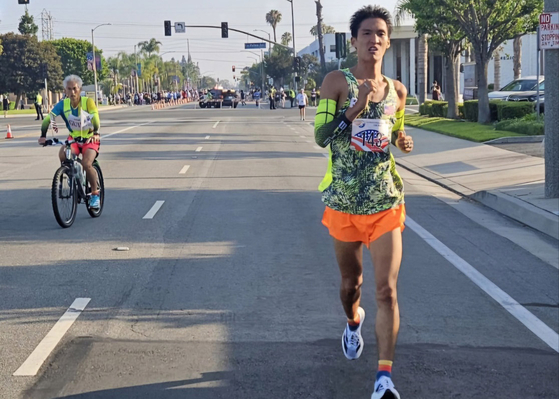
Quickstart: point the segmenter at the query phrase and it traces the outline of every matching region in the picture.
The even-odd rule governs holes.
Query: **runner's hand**
[[[413,140],[411,136],[407,136],[405,132],[403,131],[399,131],[398,134],[398,138],[396,142],[396,146],[403,152],[406,153],[410,153],[413,149]]]
[[[98,144],[100,141],[100,136],[98,134],[94,135],[86,141],[86,144],[91,144],[89,143]]]
[[[38,140],[39,145],[40,145],[44,146],[46,141],[46,137],[40,137]]]
[[[357,100],[356,105],[363,109],[366,107],[368,102],[370,93],[375,93],[378,89],[376,82],[367,78],[358,88],[358,96]]]

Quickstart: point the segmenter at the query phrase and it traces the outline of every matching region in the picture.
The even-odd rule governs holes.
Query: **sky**
[[[154,37],[162,43],[160,54],[166,60],[173,58],[178,60],[187,55],[187,38],[190,46],[190,53],[194,62],[198,62],[202,74],[216,78],[232,80],[233,75],[239,75],[242,68],[252,65],[260,56],[259,50],[250,50],[257,54],[244,51],[244,43],[260,41],[242,34],[230,31],[228,39],[222,39],[220,29],[187,28],[185,34],[175,33],[170,37],[164,36],[164,19],[174,22],[184,22],[188,25],[211,25],[218,26],[223,22],[228,22],[230,28],[241,30],[268,38],[268,34],[254,29],[267,31],[273,40],[273,29],[265,21],[265,14],[273,9],[280,11],[283,17],[276,30],[278,43],[284,31],[291,32],[291,3],[286,0],[137,0],[96,0],[90,3],[83,0],[31,0],[28,9],[39,28],[38,36],[41,40],[41,14],[43,10],[49,11],[53,18],[55,39],[66,37],[91,40],[91,29],[102,23],[112,23],[95,29],[95,45],[102,50],[105,57],[112,56],[121,51],[134,53],[134,45]],[[315,39],[308,31],[317,23],[315,0],[293,0],[294,8],[296,50],[301,50]],[[366,4],[361,0],[322,0],[324,22],[341,32],[349,32],[349,20],[353,12]],[[17,0],[0,0],[0,33],[17,32],[20,17],[25,11],[25,6],[19,5]],[[397,0],[384,0],[377,2],[393,13]],[[237,72],[232,73],[232,66],[236,66]]]

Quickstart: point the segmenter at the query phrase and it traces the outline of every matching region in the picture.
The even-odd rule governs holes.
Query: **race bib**
[[[377,119],[355,119],[352,124],[351,145],[350,143],[351,148],[357,151],[384,153],[390,153],[390,134],[391,134],[388,121]]]
[[[92,120],[91,114],[87,113],[87,112],[82,110],[80,116],[69,115],[68,121],[70,128],[74,131],[78,131],[89,130],[92,126],[91,118]]]

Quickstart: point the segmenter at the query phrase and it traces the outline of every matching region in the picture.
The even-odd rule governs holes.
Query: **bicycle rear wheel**
[[[64,228],[70,227],[73,223],[76,217],[77,209],[77,194],[74,185],[74,180],[67,166],[61,166],[55,173],[52,184],[51,195],[53,210],[56,219],[59,225]]]
[[[96,171],[97,175],[97,184],[99,192],[100,200],[100,205],[98,209],[90,208],[88,203],[86,203],[88,212],[91,217],[95,218],[100,216],[102,212],[104,203],[104,181],[101,169],[99,163],[96,161],[94,161],[93,166]],[[91,194],[91,188],[89,182],[87,184],[87,194]]]

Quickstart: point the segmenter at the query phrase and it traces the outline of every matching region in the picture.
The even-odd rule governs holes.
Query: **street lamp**
[[[259,31],[263,32],[267,34],[269,38],[268,49],[268,55],[270,56],[271,45],[270,41],[271,43],[271,36],[269,32],[263,30],[257,29],[252,30],[255,31]]]
[[[92,45],[93,65],[94,76],[95,90],[95,105],[98,106],[98,88],[97,81],[96,60],[95,52],[94,35],[94,31],[98,28],[102,26],[109,25],[111,25],[111,23],[107,23],[99,25],[92,29],[91,34],[92,32]]]
[[[297,57],[296,51],[295,40],[294,21],[294,17],[293,0],[286,0],[291,3],[292,21],[292,30],[293,50],[293,54],[294,58]],[[297,74],[297,72],[295,72],[294,77],[294,85],[296,93],[297,91],[297,82],[295,78],[295,77]]]

